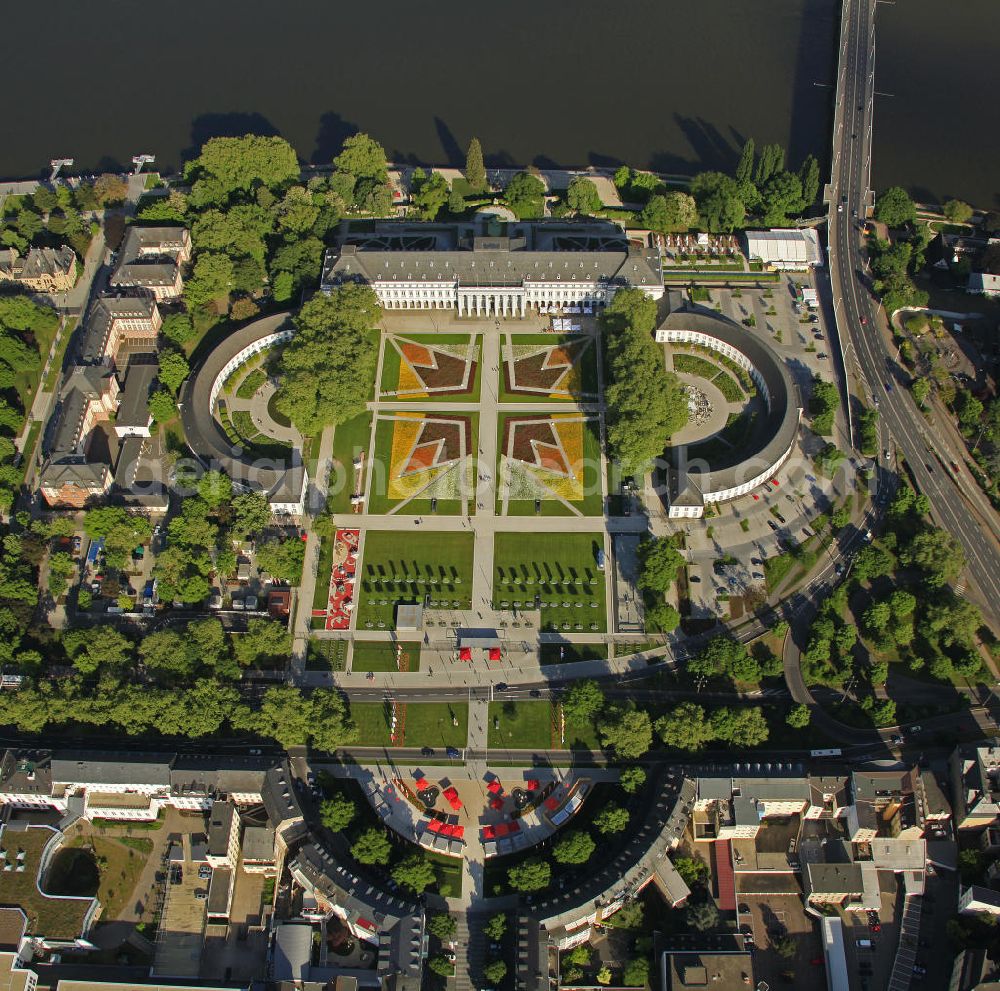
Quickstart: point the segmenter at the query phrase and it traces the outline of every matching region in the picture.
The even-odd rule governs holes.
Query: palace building
[[[380,223],[372,230],[348,231],[337,246],[328,251],[323,266],[322,287],[326,292],[341,283],[356,281],[371,285],[384,308],[391,310],[422,309],[454,309],[460,317],[524,317],[531,309],[541,312],[591,312],[608,303],[620,288],[637,287],[656,300],[664,294],[659,250],[631,243],[616,225],[592,221],[562,220],[506,224],[503,236],[486,236],[475,224]]]

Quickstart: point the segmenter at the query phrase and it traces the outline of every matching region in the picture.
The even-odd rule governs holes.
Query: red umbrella
[[[533,791],[539,789],[540,785],[539,781],[536,779],[529,779],[526,783],[527,789]]]
[[[501,650],[499,647],[489,648],[489,661],[501,661]]]
[[[502,798],[497,797],[490,801],[490,807],[495,810],[500,811],[503,807],[504,803]]]
[[[485,826],[482,831],[483,839],[491,839],[495,838],[495,832],[494,827],[490,826]]]
[[[502,791],[502,787],[498,780],[495,779],[487,785],[487,789],[490,793],[494,794],[498,794]]]
[[[416,786],[419,790],[423,790],[429,788],[429,783],[426,778],[422,777],[416,781]]]
[[[459,660],[469,662],[472,660],[472,652],[471,648],[465,647],[461,647],[459,653]]]
[[[455,825],[457,826],[452,827],[452,834],[455,838],[460,839],[464,838],[464,826],[460,825]]]

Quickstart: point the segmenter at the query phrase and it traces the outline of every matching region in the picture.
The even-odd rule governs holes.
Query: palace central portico
[[[588,220],[509,223],[503,236],[484,236],[474,224],[381,223],[373,230],[346,233],[337,247],[328,250],[324,263],[321,288],[328,291],[340,283],[356,281],[371,285],[386,310],[451,309],[461,317],[525,317],[529,309],[562,310],[571,307],[599,307],[607,304],[621,288],[636,286],[656,300],[664,294],[658,250],[629,243],[620,227]]]

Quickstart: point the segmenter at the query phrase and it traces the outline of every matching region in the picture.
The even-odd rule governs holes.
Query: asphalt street
[[[855,356],[870,402],[877,403],[881,416],[882,448],[901,451],[920,491],[928,496],[935,519],[961,543],[966,557],[969,582],[966,595],[978,604],[994,627],[1000,614],[1000,550],[994,533],[979,524],[960,488],[972,480],[956,481],[937,458],[924,428],[924,420],[904,384],[909,379],[888,346],[882,310],[867,288],[861,222],[870,204],[871,147],[874,116],[875,0],[848,0],[844,11],[833,149],[832,190],[829,219],[829,269],[838,327],[850,367],[850,352]]]

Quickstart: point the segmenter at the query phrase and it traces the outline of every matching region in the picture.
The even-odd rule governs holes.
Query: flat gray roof
[[[139,363],[133,359],[129,364],[123,392],[115,423],[119,427],[145,428],[149,426],[150,418],[148,403],[153,384],[158,374],[158,368],[156,364]]]

